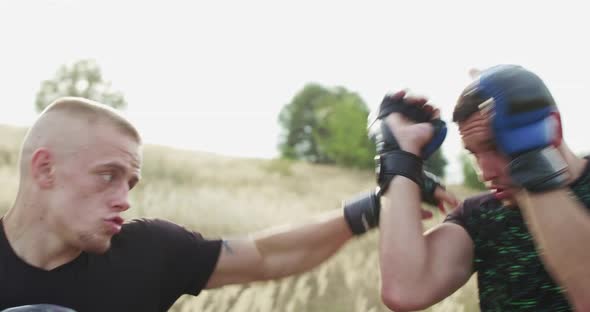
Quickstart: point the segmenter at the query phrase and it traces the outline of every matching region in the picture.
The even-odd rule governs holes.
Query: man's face
[[[110,125],[99,124],[94,126],[90,126],[81,143],[66,155],[56,160],[55,169],[55,184],[51,191],[49,206],[50,210],[49,215],[50,221],[62,239],[75,248],[94,253],[102,253],[109,249],[112,236],[120,231],[123,220],[120,214],[130,208],[128,193],[139,180],[141,162],[140,145],[131,138]]]
[[[509,189],[512,183],[509,175],[508,168],[509,160],[504,154],[497,150],[491,128],[489,119],[485,113],[476,112],[465,121],[459,123],[459,128],[464,146],[476,159],[479,169],[480,179],[485,182],[487,187],[491,190],[496,191],[496,197],[500,199],[505,199],[511,197],[512,193]]]

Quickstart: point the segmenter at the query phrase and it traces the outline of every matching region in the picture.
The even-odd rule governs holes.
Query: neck
[[[66,243],[58,234],[51,225],[47,217],[43,208],[23,200],[21,198],[34,198],[30,197],[18,196],[14,206],[7,212],[2,221],[6,237],[15,254],[24,261],[33,266],[45,270],[51,270],[71,261],[80,255],[81,250],[74,248]]]

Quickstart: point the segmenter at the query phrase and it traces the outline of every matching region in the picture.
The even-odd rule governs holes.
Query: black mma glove
[[[371,138],[375,142],[377,150],[376,163],[376,170],[377,182],[380,188],[377,194],[381,195],[384,192],[395,175],[401,175],[406,177],[417,183],[422,190],[424,182],[423,165],[423,160],[426,159],[440,147],[446,136],[446,124],[440,119],[432,119],[432,113],[426,111],[415,105],[410,104],[405,101],[403,97],[386,95],[383,100],[380,106],[376,121],[372,124],[369,134]],[[401,150],[394,133],[393,134],[388,126],[383,119],[393,112],[400,113],[407,118],[417,123],[430,122],[433,127],[433,136],[429,143],[422,148],[420,155],[415,155],[411,153]]]
[[[380,196],[377,190],[361,194],[354,198],[343,202],[344,216],[352,232],[356,235],[362,234],[379,225],[380,207]],[[432,205],[437,205],[438,201],[434,196],[434,193],[437,187],[442,187],[437,176],[424,170],[422,178],[423,184],[421,191],[423,201]]]

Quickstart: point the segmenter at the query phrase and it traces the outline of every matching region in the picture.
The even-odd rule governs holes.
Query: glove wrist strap
[[[378,163],[377,167],[379,171],[377,174],[378,178],[378,183],[380,187],[379,195],[386,191],[394,176],[401,175],[408,178],[416,183],[422,190],[423,182],[423,160],[414,154],[401,150],[396,150],[394,151],[379,155],[376,159]]]
[[[380,202],[379,198],[375,192],[367,192],[351,200],[344,201],[343,204],[344,216],[353,234],[358,235],[362,234],[379,225]]]
[[[510,174],[513,182],[531,192],[543,192],[559,188],[566,185],[568,177],[568,168],[567,164],[555,147],[550,146],[540,149],[534,150],[521,154],[513,159],[509,164]]]

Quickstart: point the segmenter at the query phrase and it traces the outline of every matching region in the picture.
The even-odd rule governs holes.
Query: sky
[[[288,1],[92,1],[88,0],[16,1],[0,0],[0,124],[27,126],[35,120],[34,100],[41,81],[52,78],[60,65],[84,58],[94,58],[101,67],[105,79],[112,82],[113,89],[123,92],[128,103],[124,114],[137,125],[146,142],[241,157],[276,158],[279,132],[278,113],[306,83],[314,82],[329,87],[341,86],[359,94],[371,109],[377,108],[384,94],[404,88],[427,97],[442,110],[442,118],[449,121],[458,94],[469,81],[469,70],[504,63],[520,64],[536,72],[549,86],[562,113],[565,139],[573,150],[580,153],[590,151],[590,141],[586,137],[588,94],[590,90],[588,32],[590,23],[581,2],[507,1]],[[450,163],[447,169],[447,182],[457,182],[461,179],[459,157],[462,147],[456,126],[449,122],[449,134],[442,150]]]

